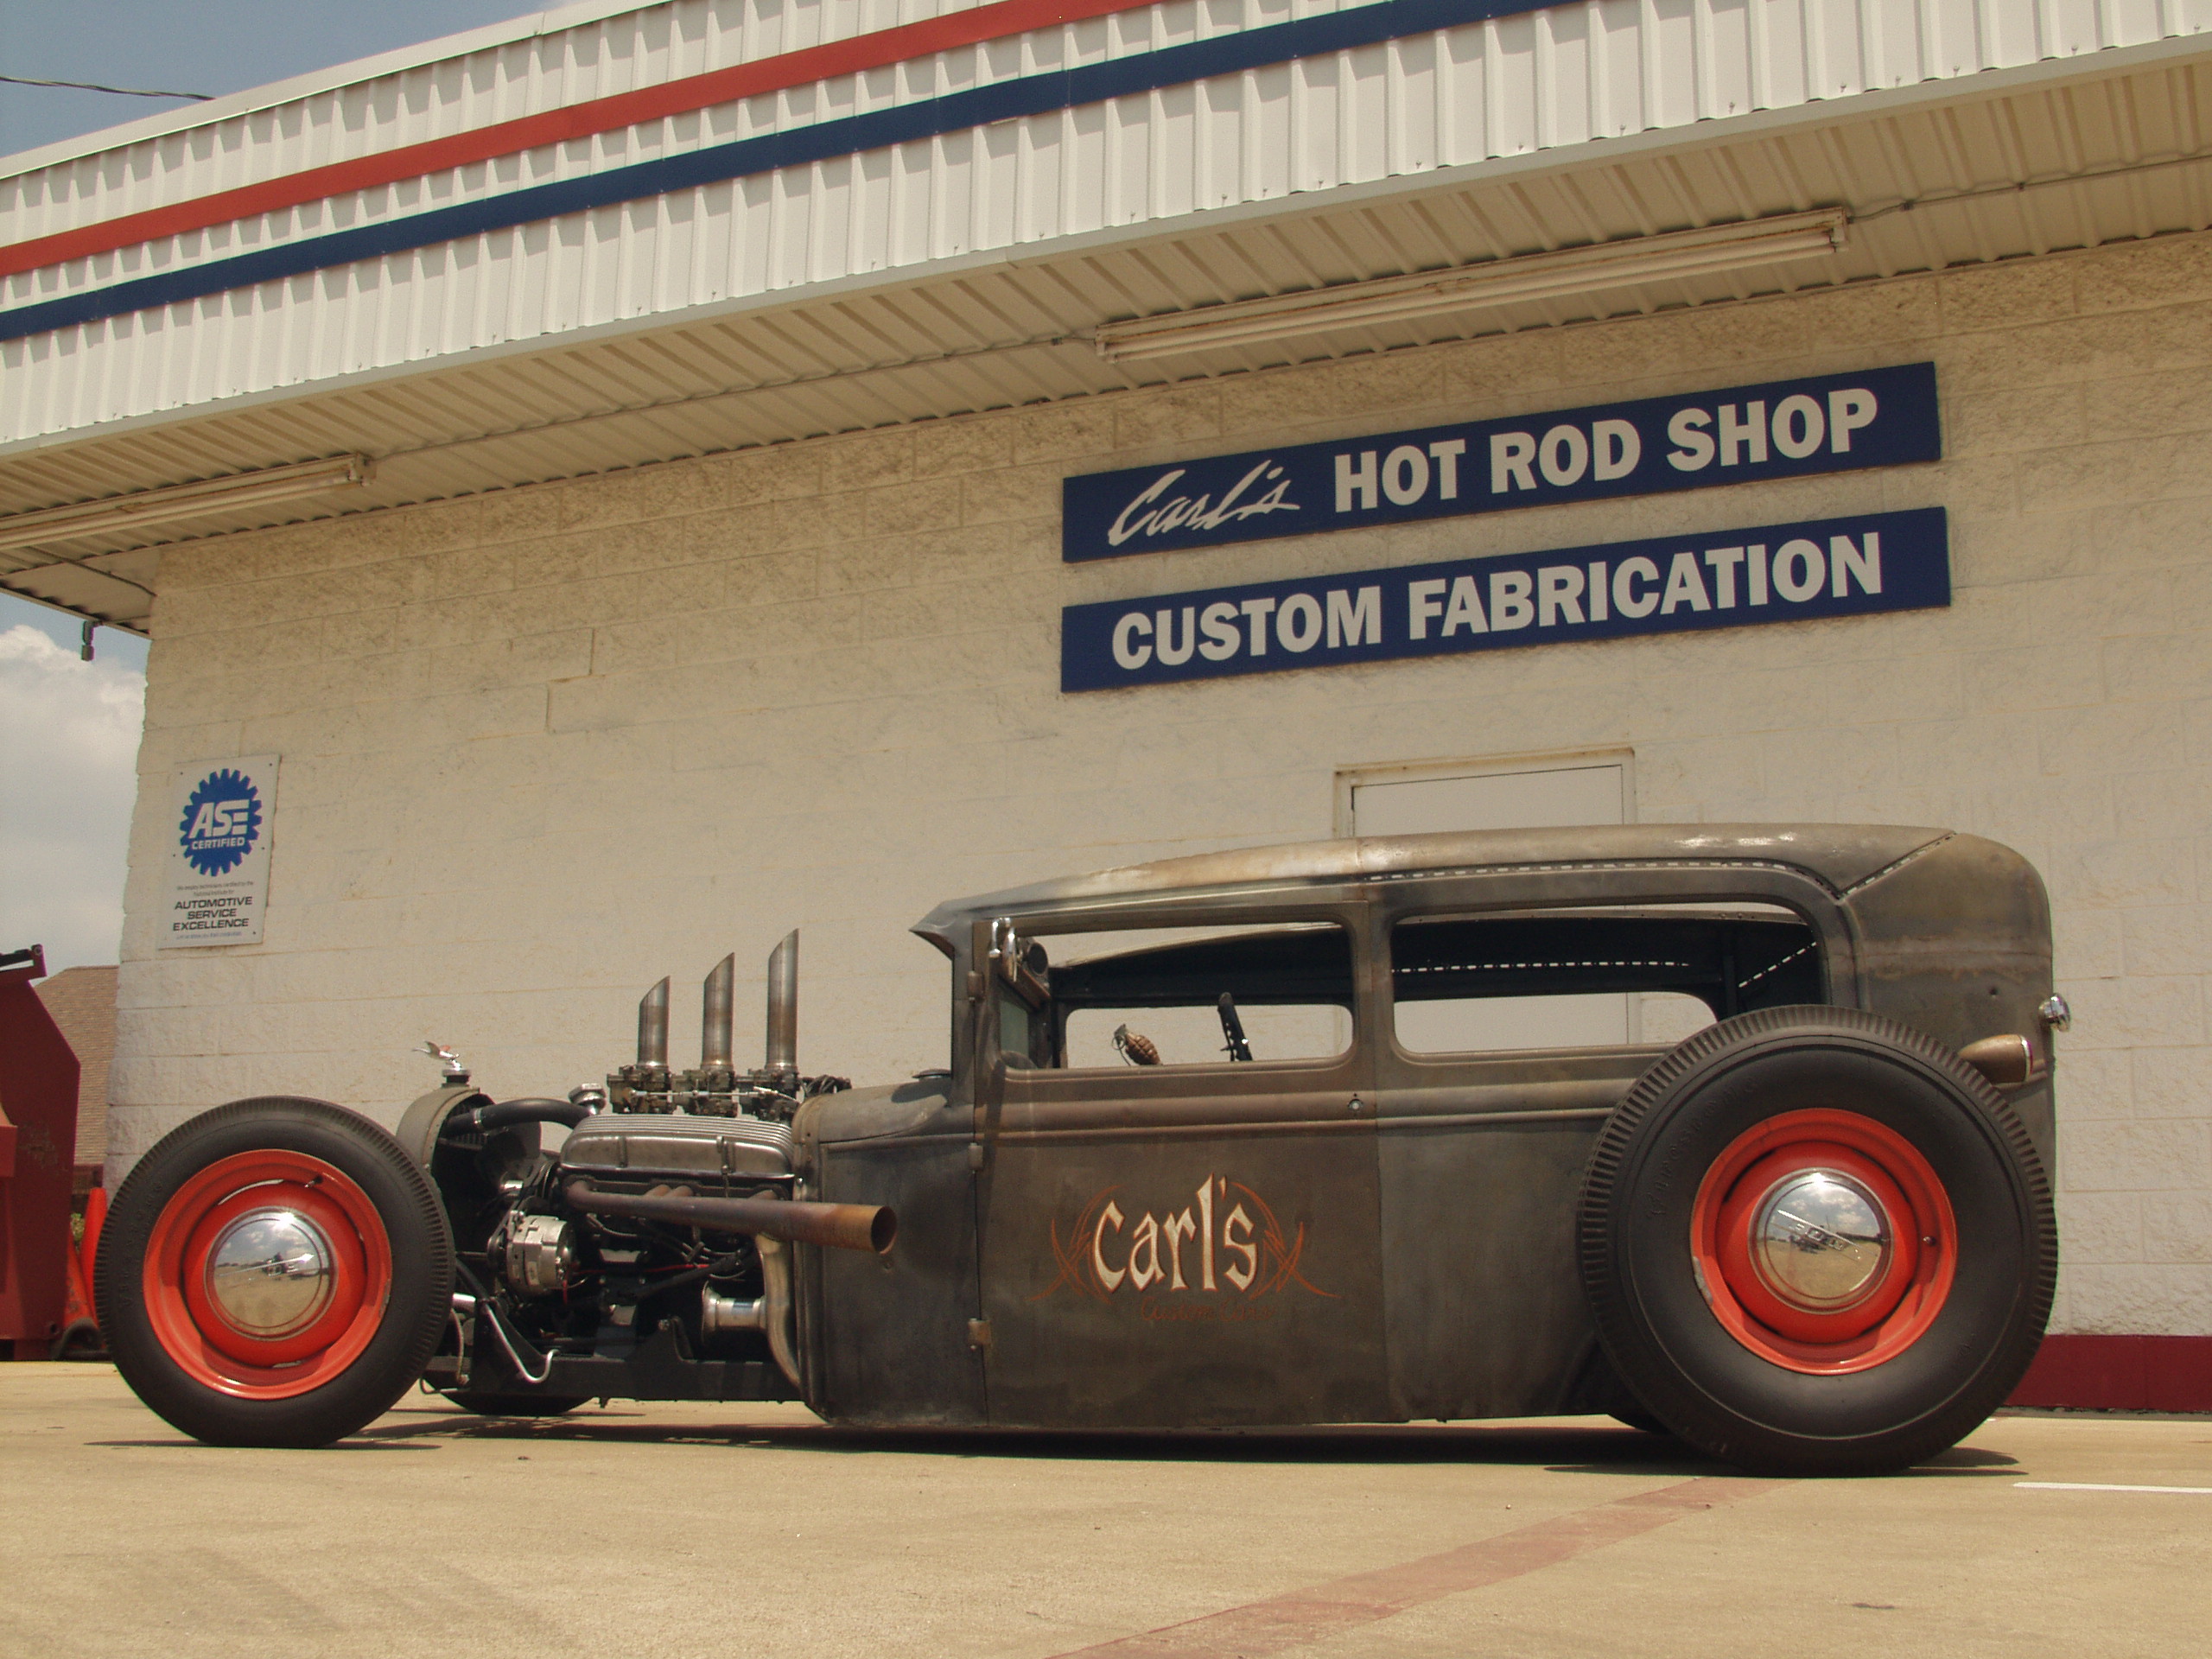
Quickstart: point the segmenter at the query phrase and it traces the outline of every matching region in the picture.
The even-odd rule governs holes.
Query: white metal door
[[[1540,765],[1528,770],[1491,771],[1352,784],[1350,833],[1367,836],[1581,824],[1608,824],[1626,822],[1626,766],[1619,761]],[[1619,1045],[1637,1039],[1629,996],[1610,994],[1405,1004],[1396,1013],[1400,1044],[1417,1052],[1457,1052],[1533,1047]]]

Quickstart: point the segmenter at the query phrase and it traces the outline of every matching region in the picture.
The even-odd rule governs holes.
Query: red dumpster
[[[68,1292],[72,1195],[79,1072],[77,1058],[32,987],[45,973],[42,950],[36,946],[0,956],[0,1351],[22,1359],[47,1357],[63,1326]]]

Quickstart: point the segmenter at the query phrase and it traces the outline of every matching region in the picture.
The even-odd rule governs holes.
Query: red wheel
[[[316,1157],[274,1148],[221,1158],[183,1183],[153,1224],[142,1272],[146,1310],[163,1348],[186,1374],[207,1387],[244,1399],[280,1400],[306,1393],[337,1376],[361,1355],[380,1325],[391,1287],[391,1252],[384,1221],[360,1187],[337,1168]]]
[[[442,1207],[420,1167],[378,1126],[324,1102],[275,1098],[237,1103],[188,1122],[149,1151],[119,1191],[102,1239],[98,1282],[101,1325],[118,1368],[143,1400],[177,1427],[201,1439],[224,1444],[318,1445],[351,1433],[385,1409],[422,1372],[448,1317],[454,1262]]]
[[[1957,1222],[1941,1181],[1925,1157],[1896,1129],[1858,1113],[1816,1109],[1783,1114],[1743,1133],[1713,1160],[1700,1184],[1691,1216],[1690,1246],[1718,1321],[1746,1348],[1778,1366],[1810,1374],[1842,1374],[1880,1365],[1919,1339],[1932,1326],[1949,1293],[1958,1253]]]
[[[1697,1033],[1650,1070],[1617,1109],[1592,1154],[1580,1214],[1582,1281],[1611,1369],[1647,1410],[1700,1450],[1761,1472],[1805,1475],[1873,1472],[1907,1465],[1955,1443],[2004,1401],[2032,1359],[2050,1306],[2056,1268],[2056,1232],[2048,1185],[2026,1134],[2001,1095],[1953,1052],[1897,1022],[1842,1007],[1799,1006],[1737,1016]]]

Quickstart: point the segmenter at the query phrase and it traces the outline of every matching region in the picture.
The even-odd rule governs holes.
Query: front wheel
[[[1742,1014],[1698,1033],[1650,1070],[1617,1109],[1592,1153],[1580,1211],[1581,1275],[1607,1356],[1642,1405],[1693,1446],[1756,1472],[1796,1476],[1876,1473],[1906,1466],[1955,1443],[2007,1397],[2033,1358],[2051,1302],[2057,1241],[2049,1185],[2027,1135],[2003,1097],[1956,1054],[1900,1023],[1840,1007],[1796,1007]]]
[[[118,1369],[146,1405],[182,1432],[214,1445],[317,1446],[352,1433],[385,1411],[423,1371],[450,1312],[454,1259],[443,1211],[423,1172],[379,1126],[331,1103],[274,1096],[231,1103],[180,1126],[143,1157],[117,1194],[100,1242],[96,1278],[99,1323]]]

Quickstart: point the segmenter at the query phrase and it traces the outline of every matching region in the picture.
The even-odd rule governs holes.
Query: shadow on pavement
[[[92,1440],[83,1443],[89,1446],[107,1449],[158,1449],[206,1452],[226,1452],[241,1449],[203,1443],[179,1433],[171,1438]],[[404,1439],[369,1439],[364,1436],[320,1447],[294,1448],[302,1452],[385,1451],[435,1451],[435,1445]]]
[[[1671,1439],[1623,1427],[1359,1426],[1276,1430],[1226,1429],[1084,1431],[962,1428],[874,1428],[816,1424],[731,1424],[653,1422],[643,1413],[602,1413],[539,1420],[478,1418],[455,1413],[422,1409],[412,1422],[383,1422],[352,1441],[388,1444],[436,1439],[764,1447],[825,1453],[898,1453],[1037,1459],[1327,1464],[1467,1463],[1553,1466],[1566,1462],[1637,1474],[1719,1472],[1723,1467]]]
[[[772,1448],[826,1454],[893,1453],[1010,1459],[1319,1465],[1454,1464],[1540,1466],[1552,1472],[1685,1478],[1737,1472],[1671,1437],[1611,1425],[1376,1425],[1272,1430],[1072,1431],[965,1428],[874,1428],[811,1423],[728,1424],[652,1421],[649,1412],[634,1407],[545,1420],[483,1418],[441,1408],[402,1407],[396,1414],[415,1421],[379,1424],[345,1444],[366,1449],[451,1440]],[[1961,1445],[1907,1472],[1918,1477],[1988,1474],[2015,1466],[2017,1459],[1993,1451]]]
[[[1317,1465],[1459,1464],[1543,1467],[1548,1472],[1688,1478],[1738,1472],[1672,1438],[1624,1427],[1359,1426],[1289,1430],[1069,1431],[840,1427],[824,1424],[728,1425],[652,1422],[639,1411],[537,1420],[486,1418],[444,1409],[401,1407],[393,1414],[415,1421],[380,1423],[320,1452],[431,1451],[448,1441],[721,1446],[840,1453],[897,1453],[1007,1459]],[[1961,1445],[1903,1473],[1914,1477],[1992,1475],[2016,1466],[2017,1459],[1999,1452]],[[179,1434],[174,1438],[90,1441],[99,1447],[222,1452]]]

